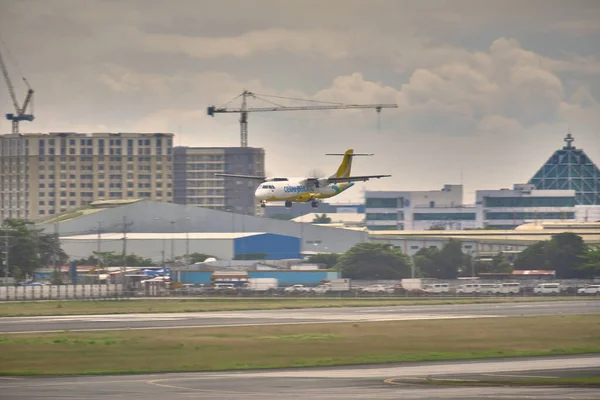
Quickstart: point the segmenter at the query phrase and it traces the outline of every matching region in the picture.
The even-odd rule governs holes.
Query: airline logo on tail
[[[350,176],[352,164],[353,153],[353,149],[349,149],[344,153],[342,162],[339,167],[335,174],[330,177],[334,178],[345,178]]]

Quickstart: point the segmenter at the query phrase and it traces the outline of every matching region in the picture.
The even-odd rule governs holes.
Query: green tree
[[[313,223],[318,224],[327,224],[331,223],[331,218],[329,217],[325,214],[320,215],[319,217],[318,213],[313,219]]]
[[[591,246],[586,248],[586,249],[580,257],[582,262],[578,267],[584,277],[589,278],[597,276],[600,276],[600,246]]]
[[[21,219],[8,219],[3,222],[1,232],[2,237],[6,234],[8,237],[9,257],[8,262],[10,269],[9,274],[14,277],[16,275],[24,279],[29,276],[40,266],[50,265],[53,256],[55,256],[57,265],[62,265],[69,259],[60,247],[58,240],[51,234],[44,234],[41,230],[33,229],[32,224]],[[4,269],[2,269],[2,276],[4,273]]]
[[[583,273],[579,267],[582,263],[581,255],[584,254],[586,247],[584,241],[579,235],[569,232],[565,232],[553,236],[550,242],[549,258],[552,269],[556,271],[556,277],[562,279],[579,278],[583,277]]]
[[[517,255],[514,262],[514,266],[516,270],[545,270],[550,269],[549,260],[550,241],[541,241],[528,247]]]
[[[584,276],[585,272],[579,268],[583,261],[581,257],[584,253],[586,248],[582,238],[578,235],[570,232],[566,232],[552,236],[552,240],[539,242],[529,247],[520,253],[517,257],[514,264],[516,269],[530,269],[553,270],[556,272],[556,277],[562,279],[579,278]]]
[[[441,275],[438,264],[440,250],[436,247],[431,247],[427,248],[422,248],[413,256],[413,260],[415,267],[415,276],[424,278],[437,277]]]
[[[357,244],[343,254],[339,259],[335,267],[339,270],[344,278],[357,279],[398,279],[405,278],[410,276],[410,259],[407,255],[388,244],[366,242]]]
[[[318,254],[312,255],[302,262],[306,263],[319,264],[325,264],[328,269],[334,268],[340,258],[340,254],[330,253],[322,253]]]
[[[440,251],[438,262],[440,273],[439,279],[456,279],[460,270],[463,268],[465,261],[465,256],[462,250],[461,242],[454,239],[449,239],[449,240]]]
[[[210,255],[194,252],[196,253],[193,253],[189,254],[189,262],[193,264],[195,263],[204,262],[206,259],[211,258],[217,258]]]
[[[52,285],[59,285],[63,284],[62,276],[59,270],[58,269],[51,271],[50,280]]]
[[[501,252],[499,252],[493,257],[491,261],[485,261],[479,260],[474,263],[474,267],[476,274],[481,273],[511,273],[513,268],[510,262],[506,261],[506,260]]]

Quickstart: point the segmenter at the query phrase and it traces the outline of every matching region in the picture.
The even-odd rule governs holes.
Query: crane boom
[[[19,134],[19,121],[34,121],[34,115],[26,113],[27,109],[33,98],[34,91],[33,91],[24,77],[23,80],[28,88],[22,107],[19,106],[13,86],[9,76],[7,67],[0,52],[0,68],[5,80],[15,109],[15,113],[7,113],[5,118],[12,122],[12,134]]]
[[[377,109],[388,108],[397,108],[397,104],[375,104],[353,105],[339,105],[317,106],[302,106],[288,107],[284,106],[280,107],[269,107],[249,108],[245,109],[241,108],[218,108],[213,106],[209,107],[208,115],[212,116],[215,113],[230,113],[253,112],[282,111],[291,111],[314,110],[352,109],[360,109],[373,108]]]
[[[397,104],[350,104],[332,103],[328,105],[310,106],[287,106],[265,107],[247,108],[247,97],[251,97],[258,98],[255,94],[246,90],[240,95],[242,98],[242,103],[241,107],[235,108],[231,108],[211,106],[207,107],[207,115],[214,117],[215,113],[240,113],[241,147],[247,147],[247,124],[248,112],[261,112],[284,111],[299,111],[322,110],[347,109],[363,109],[370,108],[374,109],[379,113],[384,108],[398,108]]]
[[[0,67],[2,70],[3,75],[10,95],[16,112],[18,113],[20,109],[17,100],[12,83],[8,74],[8,71],[3,59],[1,52],[0,54]]]

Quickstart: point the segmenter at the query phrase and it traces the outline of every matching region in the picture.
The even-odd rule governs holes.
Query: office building
[[[424,230],[437,228],[442,229],[463,229],[476,227],[476,214],[475,207],[463,206],[463,185],[445,185],[442,190],[432,191],[368,191],[364,194],[366,198],[365,211],[366,215],[365,219],[367,228],[372,231],[379,230]]]
[[[251,180],[215,177],[216,173],[238,174],[260,176],[265,176],[265,153],[263,148],[211,147],[174,147],[174,202],[178,204],[198,206],[218,210],[235,212],[239,214],[254,215],[260,215],[260,207],[254,196],[256,188],[260,182]]]
[[[477,216],[479,227],[501,229],[513,229],[522,224],[533,222],[539,223],[557,221],[575,221],[576,190],[537,190],[533,184],[515,184],[513,190],[506,189],[496,190],[476,190]]]
[[[0,135],[0,215],[1,219],[18,218],[34,220],[50,216],[87,205],[94,201],[139,198],[168,202],[173,200],[172,182],[173,176],[172,134],[164,133],[49,133],[38,134]]]

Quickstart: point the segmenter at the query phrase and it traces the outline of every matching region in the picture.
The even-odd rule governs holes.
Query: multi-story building
[[[513,229],[519,225],[530,222],[569,221],[575,221],[576,190],[537,190],[533,184],[515,184],[513,190],[506,189],[496,190],[482,190],[476,191],[477,217],[479,227],[502,229]]]
[[[265,176],[265,153],[263,148],[211,147],[174,147],[174,202],[179,204],[199,206],[218,210],[229,211],[241,214],[256,215],[260,213],[260,208],[254,197],[255,190],[259,182],[239,179],[216,177],[215,173],[239,174],[261,176]]]
[[[90,134],[68,133],[0,135],[0,218],[20,218],[35,220],[87,205],[95,200],[143,198],[171,203],[173,197],[172,182],[173,176],[172,133],[96,133]]]
[[[476,228],[476,208],[463,205],[463,190],[462,185],[445,185],[443,189],[438,191],[374,191],[366,192],[365,219],[368,230],[423,230],[435,228],[448,229]]]

